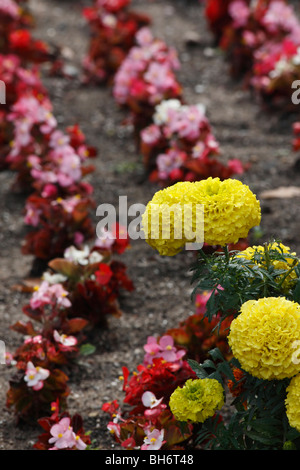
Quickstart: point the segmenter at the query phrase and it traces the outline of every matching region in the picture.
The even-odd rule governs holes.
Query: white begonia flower
[[[163,396],[161,399],[157,399],[153,393],[149,391],[147,391],[143,393],[142,398],[142,402],[145,407],[149,408],[153,408],[157,406],[162,402],[163,398]]]
[[[81,265],[87,265],[88,263],[88,259],[90,252],[89,247],[85,246],[83,250],[78,250],[75,246],[71,246],[65,250],[64,254],[64,258],[70,261],[72,261],[76,262]]]
[[[99,263],[103,260],[103,256],[99,253],[97,251],[93,251],[89,256],[89,263],[93,264],[95,263]]]
[[[47,282],[51,285],[55,284],[62,283],[67,280],[67,277],[59,273],[52,274],[48,272],[45,272],[42,277],[43,280]]]
[[[155,112],[153,116],[153,120],[156,125],[160,125],[165,124],[168,120],[168,110],[172,109],[175,110],[179,110],[182,106],[180,101],[176,99],[171,99],[167,100],[163,100],[160,104],[155,107]]]

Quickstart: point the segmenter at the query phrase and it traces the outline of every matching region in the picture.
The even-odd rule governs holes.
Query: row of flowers
[[[147,208],[144,218],[145,222],[168,204],[203,204],[206,209],[204,242],[206,246],[220,246],[224,248],[209,253],[200,249],[197,262],[193,265],[197,313],[160,337],[150,337],[144,346],[145,354],[143,361],[131,375],[127,367],[123,368],[124,411],[116,399],[104,404],[102,409],[112,417],[107,427],[122,448],[143,450],[204,448],[213,449],[295,449],[299,447],[300,426],[297,404],[299,392],[299,285],[299,258],[278,240],[242,250],[229,251],[229,247],[244,239],[252,227],[259,225],[261,218],[259,202],[246,185],[230,179],[221,182],[219,178],[209,178],[198,183],[190,183],[194,178],[183,178],[182,165],[170,166],[176,177],[168,177],[163,155],[156,162],[151,153],[151,144],[164,141],[174,133],[185,145],[187,140],[199,139],[199,121],[205,136],[210,134],[203,119],[203,107],[186,107],[177,96],[162,100],[150,113],[154,123],[139,126],[138,113],[141,108],[131,104],[139,90],[146,91],[145,82],[135,83],[130,92],[130,103],[125,100],[128,84],[122,65],[115,77],[122,76],[122,88],[114,88],[131,112],[132,121],[140,133],[138,139],[146,149],[145,162],[152,172],[152,178],[172,182],[178,179],[189,180],[157,192]],[[178,240],[174,233],[194,233],[195,220],[188,220],[188,227],[177,227],[174,217],[173,237],[164,239],[161,230],[159,238],[147,234],[147,242],[163,256],[175,256],[188,243],[196,240],[184,238]],[[230,419],[225,421],[222,414],[224,404],[230,400],[227,389],[232,397],[231,405],[234,410]],[[149,38],[137,40],[151,43],[148,29],[143,29],[136,37],[141,37],[147,32]],[[180,111],[191,114],[193,123],[184,120]],[[135,70],[134,61],[128,62],[128,76]],[[297,139],[299,130],[295,124],[295,151],[299,144]],[[209,135],[213,152],[217,149],[213,136]],[[133,58],[142,51],[134,48]],[[164,74],[164,84],[171,83]]]
[[[15,177],[12,189],[26,195],[24,222],[29,228],[22,247],[22,253],[33,255],[32,275],[36,276],[36,286],[32,289],[25,283],[23,289],[31,291],[29,302],[22,308],[29,321],[17,321],[11,328],[23,336],[23,342],[14,353],[7,352],[7,364],[14,369],[7,394],[7,406],[14,411],[18,422],[39,422],[45,431],[34,446],[39,449],[59,449],[63,448],[84,449],[90,444],[90,437],[84,432],[82,418],[77,414],[72,417],[68,415],[69,375],[77,358],[89,349],[86,340],[92,327],[105,327],[109,315],[121,316],[121,312],[118,301],[121,290],[133,290],[133,284],[127,275],[125,264],[115,258],[127,249],[129,241],[125,230],[117,224],[102,236],[96,237],[91,215],[91,210],[94,206],[92,185],[84,178],[95,170],[88,160],[96,156],[96,149],[88,145],[83,133],[77,124],[63,131],[59,129],[48,93],[41,80],[40,62],[49,61],[54,65],[56,57],[51,54],[47,45],[33,38],[31,29],[35,21],[24,1],[5,0],[0,2],[1,41],[0,46],[0,73],[6,87],[6,104],[1,107],[1,169],[13,172]]]
[[[84,9],[83,13],[90,26],[91,33],[90,46],[83,63],[85,83],[109,84],[112,88],[112,93],[116,102],[127,114],[125,122],[133,126],[136,145],[144,166],[146,174],[150,179],[164,186],[179,181],[190,181],[199,180],[212,176],[218,176],[223,179],[236,174],[242,174],[247,168],[238,160],[222,161],[220,147],[215,137],[202,105],[189,105],[184,102],[183,89],[177,78],[177,73],[181,65],[179,61],[177,51],[152,34],[150,18],[131,9],[129,0],[110,1],[104,0],[93,0],[93,6]]]
[[[261,0],[253,2],[249,0],[207,0],[205,12],[208,24],[214,36],[216,43],[226,53],[232,75],[236,78],[244,78],[245,82],[266,105],[270,106],[285,107],[289,109],[293,107],[291,97],[292,83],[299,78],[299,41],[300,23],[292,6],[286,0]]]

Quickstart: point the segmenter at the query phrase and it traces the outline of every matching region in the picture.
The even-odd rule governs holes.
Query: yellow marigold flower
[[[293,344],[300,339],[300,305],[283,297],[270,297],[257,300],[250,300],[244,303],[241,308],[241,312],[238,317],[233,320],[231,324],[228,339],[233,354],[239,361],[243,369],[255,377],[267,380],[290,378],[300,372],[300,365],[294,359],[295,352]]]
[[[248,186],[237,180],[229,179],[222,181],[218,178],[211,177],[205,180],[194,182],[181,182],[157,192],[148,204],[142,219],[146,240],[149,245],[158,250],[160,254],[171,256],[177,254],[187,242],[200,242],[196,235],[199,228],[197,214],[199,214],[199,207],[202,207],[204,224],[204,242],[210,245],[219,245],[224,246],[230,243],[235,243],[241,238],[247,237],[250,229],[260,223],[261,217],[261,211],[259,202]],[[162,221],[165,216],[170,218],[169,235],[162,226]],[[186,207],[192,207],[191,215],[185,218],[182,214]],[[174,214],[170,214],[171,205],[174,210]],[[153,229],[156,229],[156,237],[153,236]],[[178,234],[182,234],[181,238]]]
[[[300,374],[299,374],[292,378],[290,383],[286,390],[287,394],[285,402],[286,409],[286,413],[291,427],[296,428],[300,433],[300,409],[299,405],[300,397]]]
[[[180,421],[204,422],[207,419],[215,414],[216,410],[221,409],[224,403],[224,391],[222,385],[217,380],[205,378],[207,379],[190,379],[186,381],[183,387],[177,387],[170,397],[169,406],[176,419]]]
[[[284,259],[280,259],[276,260],[271,258],[270,261],[275,269],[276,270],[283,270],[287,271],[291,269],[294,265],[298,264],[298,261],[288,255],[296,256],[295,252],[291,253],[290,248],[286,246],[279,242],[274,242],[267,245],[267,251],[269,252],[273,250],[276,251],[284,256]],[[251,261],[251,260],[256,264],[262,267],[265,267],[266,262],[262,262],[264,258],[256,255],[263,255],[265,251],[265,247],[260,245],[261,246],[253,246],[246,249],[236,255],[240,258],[244,258]],[[283,282],[283,288],[287,289],[291,287],[293,283],[293,281],[297,279],[297,275],[293,269]],[[278,280],[280,283],[280,280],[284,274],[278,276]]]

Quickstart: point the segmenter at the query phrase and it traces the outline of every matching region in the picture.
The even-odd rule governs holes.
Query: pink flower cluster
[[[18,4],[13,0],[2,0],[0,6],[0,14],[2,15],[6,15],[14,19],[16,19],[20,17],[20,10]]]
[[[49,440],[49,444],[55,444],[48,449],[51,450],[70,449],[75,448],[79,450],[85,450],[87,446],[80,437],[79,435],[76,435],[71,425],[71,421],[69,417],[64,417],[57,423],[52,426],[50,430],[51,437]]]
[[[13,139],[11,143],[11,149],[7,157],[9,163],[11,168],[18,171],[25,180],[24,175],[26,171],[31,178],[33,186],[43,189],[46,184],[51,186],[54,192],[54,185],[64,188],[71,187],[78,184],[83,176],[82,166],[86,161],[89,154],[87,146],[83,143],[79,143],[78,148],[74,148],[71,144],[71,136],[58,129],[56,120],[53,114],[52,105],[49,99],[44,96],[40,100],[36,96],[28,95],[22,96],[12,106],[7,118],[13,125]],[[48,187],[47,195],[49,195],[49,186]]]
[[[144,357],[144,365],[152,364],[154,358],[161,358],[166,361],[172,363],[176,363],[180,364],[182,357],[186,354],[185,350],[178,350],[174,345],[174,340],[170,335],[165,335],[158,339],[153,336],[148,336],[147,343],[143,346],[146,353]]]
[[[84,8],[83,13],[84,18],[88,21],[91,32],[91,36],[88,51],[83,61],[84,77],[84,82],[88,82],[92,81],[98,83],[111,82],[116,72],[124,59],[135,42],[135,35],[139,29],[149,24],[150,21],[148,17],[129,9],[130,0],[94,0],[92,6]]]
[[[221,47],[227,52],[230,62],[233,75],[238,76],[246,76],[247,82],[259,96],[278,105],[283,104],[290,105],[291,87],[292,82],[300,77],[300,22],[292,6],[287,4],[286,0],[267,0],[263,2],[251,2],[247,0],[230,0],[226,13],[222,11],[223,16],[228,15],[224,20],[222,32],[219,39]],[[209,0],[210,7],[207,11],[209,22],[213,21],[212,15],[213,5],[221,11],[220,0]]]
[[[140,131],[141,143],[141,151],[146,169],[150,174],[150,180],[156,180],[169,184],[176,181],[201,179],[216,175],[222,178],[230,177],[234,173],[241,174],[244,170],[243,166],[239,160],[229,160],[227,165],[221,163],[215,157],[220,154],[219,144],[212,133],[210,124],[205,114],[205,110],[202,104],[190,105],[183,104],[177,98],[163,101],[155,107],[152,123]]]
[[[149,113],[150,117],[156,104],[166,99],[180,97],[182,92],[181,87],[177,80],[175,73],[179,68],[180,64],[175,50],[167,46],[164,41],[154,37],[148,27],[144,27],[139,30],[136,35],[136,45],[132,47],[116,73],[114,80],[113,93],[115,99],[117,103],[128,108],[134,115],[145,114]]]
[[[40,286],[37,287],[32,296],[30,300],[30,306],[32,309],[36,309],[46,306],[44,305],[59,306],[66,308],[71,306],[71,302],[67,297],[68,293],[61,284],[55,284],[49,285],[48,281],[43,281]]]

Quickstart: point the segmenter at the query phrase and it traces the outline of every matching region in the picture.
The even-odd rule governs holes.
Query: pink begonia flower
[[[206,146],[211,150],[215,152],[218,152],[219,150],[219,145],[216,139],[212,134],[208,134],[208,135],[205,141]]]
[[[158,170],[159,178],[162,179],[167,179],[169,175],[173,170],[181,167],[186,157],[186,153],[172,148],[167,150],[167,153],[159,154],[156,161]]]
[[[41,169],[41,158],[33,154],[34,155],[29,155],[27,158],[27,165],[32,168]]]
[[[80,201],[80,196],[78,195],[76,195],[69,198],[64,199],[62,198],[58,198],[54,201],[51,202],[51,205],[55,206],[58,205],[62,206],[64,210],[68,213],[72,213],[77,205],[78,205]]]
[[[192,158],[199,158],[203,155],[206,148],[206,147],[203,141],[198,141],[194,146],[192,149]]]
[[[50,304],[56,304],[63,307],[70,307],[71,303],[69,299],[67,299],[68,292],[65,290],[61,284],[57,284],[49,285],[49,282],[43,281],[40,286],[37,286],[35,291],[32,296],[30,300],[30,305],[32,309],[36,309],[44,306]]]
[[[24,379],[27,383],[28,387],[32,387],[35,391],[42,389],[44,385],[43,381],[47,379],[50,375],[50,371],[41,367],[34,367],[33,363],[29,361],[27,364],[27,366],[25,374]]]
[[[0,12],[12,17],[12,18],[17,19],[20,15],[20,9],[16,2],[15,2],[12,0],[2,0],[0,6]]]
[[[148,408],[152,408],[156,407],[162,402],[163,398],[163,396],[161,399],[157,399],[155,395],[150,391],[147,391],[143,393],[142,398],[142,402],[144,406]]]
[[[81,161],[78,155],[74,151],[71,147],[66,147],[60,152],[62,153],[58,156],[60,163],[58,169],[58,182],[63,186],[67,186],[71,184],[75,181],[75,182],[80,180],[82,176],[81,165]],[[59,179],[63,178],[63,182]]]
[[[152,124],[142,130],[140,135],[142,140],[145,144],[151,145],[155,145],[159,140],[161,136],[161,132],[159,127],[155,124]]]
[[[292,7],[287,5],[281,0],[275,0],[269,4],[268,8],[265,15],[262,20],[263,25],[267,28],[269,32],[273,33],[277,33],[281,30],[292,33],[295,27],[299,31],[299,23]]]
[[[58,191],[57,187],[53,184],[49,183],[46,183],[44,187],[41,194],[43,198],[53,198],[57,196]]]
[[[175,109],[168,111],[168,122],[166,127],[164,131],[167,137],[178,134],[179,138],[185,138],[189,140],[195,140],[199,138],[203,127],[207,124],[207,119],[204,113],[204,106],[200,105],[181,106],[181,108],[177,110]]]
[[[68,293],[60,283],[56,284],[54,284],[49,287],[50,292],[54,298],[56,303],[61,306],[65,307],[69,307],[71,306],[71,302],[70,301],[67,297]]]
[[[206,311],[206,306],[207,302],[211,296],[211,292],[206,292],[206,291],[200,294],[197,294],[195,302],[196,309],[196,313],[199,314],[204,314]]]
[[[55,172],[54,171],[46,170],[46,171],[41,168],[39,169],[34,167],[31,171],[31,175],[35,180],[45,184],[52,184],[57,183],[57,176]]]
[[[165,441],[163,440],[164,436],[164,431],[163,429],[161,430],[155,429],[151,431],[150,430],[146,430],[146,436],[144,439],[144,443],[141,447],[141,450],[158,450],[161,448]]]
[[[256,35],[252,31],[246,30],[242,32],[243,42],[248,46],[252,48],[256,47],[257,43],[257,39]]]
[[[147,27],[142,27],[144,28],[139,28],[141,29],[137,31],[135,38],[138,45],[143,46],[150,45],[153,40],[153,36],[151,30]]]
[[[147,342],[144,346],[144,349],[146,353],[144,357],[144,362],[147,363],[152,363],[152,359],[159,353],[160,349],[160,347],[157,342],[157,340],[154,336],[150,336],[147,338]]]
[[[13,366],[17,364],[17,362],[14,358],[13,354],[9,352],[5,352],[5,364],[8,366]]]
[[[172,337],[168,335],[163,335],[158,342],[156,338],[152,336],[148,336],[147,343],[143,346],[146,353],[144,357],[144,365],[151,364],[154,358],[162,358],[168,362],[180,362],[182,358],[185,354],[185,350],[177,350],[174,345],[174,341]]]
[[[31,87],[42,88],[42,85],[38,69],[33,69],[35,68],[30,69],[26,69],[19,67],[16,71],[18,77],[22,82]]]
[[[110,249],[115,242],[115,238],[114,234],[110,231],[106,229],[104,229],[99,232],[101,233],[97,233],[98,238],[97,239],[95,242],[94,246],[98,248],[106,249]]]
[[[177,350],[174,346],[174,341],[173,337],[168,335],[163,335],[160,339],[158,343],[160,347],[161,351],[161,357],[168,362],[174,362],[178,360],[185,352],[181,351],[179,355]]]
[[[30,203],[31,202],[27,202],[25,208],[26,211],[24,219],[25,224],[35,227],[37,227],[39,224],[40,220],[40,216],[42,212],[41,210],[37,209],[35,205]]]
[[[53,336],[55,340],[56,341],[67,347],[71,347],[76,345],[78,341],[76,340],[78,339],[73,336],[68,336],[64,334],[59,334],[57,330],[54,330],[53,335]]]
[[[233,20],[233,25],[235,28],[239,28],[244,27],[247,23],[248,19],[250,15],[250,10],[247,4],[242,0],[237,0],[229,4],[228,11]]]
[[[50,433],[53,437],[50,438],[48,442],[55,445],[51,450],[71,448],[75,447],[79,450],[85,450],[86,445],[79,436],[74,433],[73,429],[70,425],[70,417],[66,417],[61,419],[58,423],[52,426],[50,430]]]
[[[49,142],[49,146],[52,148],[64,147],[68,145],[70,141],[70,137],[59,130],[56,130],[51,134]]]
[[[53,425],[50,430],[50,433],[53,437],[50,438],[48,442],[51,444],[54,443],[57,449],[70,448],[74,446],[74,440],[73,431],[70,425],[70,417],[65,417],[60,420],[59,423]]]
[[[42,335],[35,335],[37,336],[26,338],[24,342],[26,344],[34,343],[32,344],[38,344],[42,342]]]
[[[161,90],[165,90],[173,86],[173,77],[169,75],[170,69],[168,65],[163,63],[156,62],[152,62],[149,66],[147,71],[144,75],[144,79],[157,89]]]

